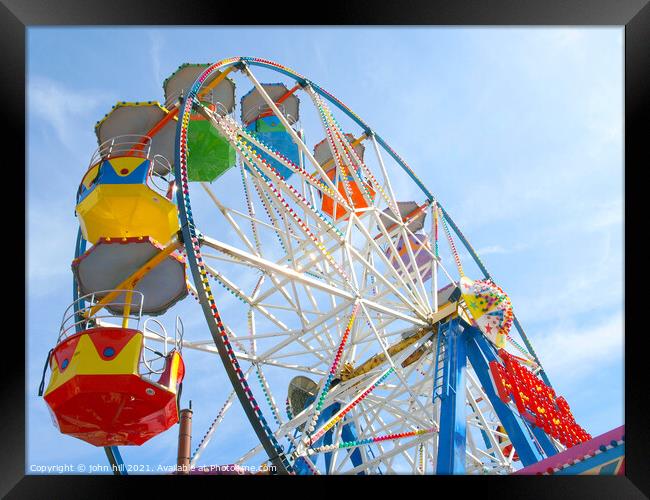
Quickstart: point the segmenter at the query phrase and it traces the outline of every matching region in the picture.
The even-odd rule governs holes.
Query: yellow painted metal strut
[[[346,381],[364,374],[382,364],[386,361],[386,357],[385,353],[379,353],[369,359],[356,368],[352,369],[351,365],[346,365],[342,371],[341,376],[341,381]],[[388,355],[391,357],[402,351],[433,330],[437,329],[437,325],[435,325],[431,328],[421,328],[414,334],[394,344],[387,349]]]
[[[204,87],[200,91],[198,96],[199,100],[212,89],[218,85],[231,71],[235,69],[235,66],[230,66],[219,74],[217,77]]]
[[[124,310],[124,322],[130,313],[130,299],[134,288],[139,281],[148,273],[182,245],[181,241],[179,240],[178,236],[174,236],[168,245],[117,286],[115,290],[109,293],[90,309],[87,316],[92,317],[100,310],[111,302],[117,295],[125,290],[128,290],[126,304]]]

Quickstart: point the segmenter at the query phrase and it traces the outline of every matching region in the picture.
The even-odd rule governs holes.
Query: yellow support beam
[[[219,84],[231,71],[235,69],[235,66],[231,66],[222,72],[213,80],[202,89],[199,93],[198,98],[201,99],[208,92]]]
[[[382,352],[373,356],[356,368],[346,364],[340,375],[341,381],[346,381],[364,374],[384,363],[387,359],[386,354]],[[430,328],[421,328],[413,335],[401,340],[387,349],[387,353],[391,358],[395,355],[402,351],[433,330],[437,330],[437,324]]]
[[[163,261],[167,257],[182,245],[177,236],[174,236],[168,245],[141,267],[133,273],[116,287],[115,290],[108,294],[89,310],[87,317],[89,318],[93,316],[100,310],[112,301],[118,295],[124,290],[128,290],[130,295],[138,282],[141,279],[150,271]],[[130,300],[127,299],[128,307],[130,312]],[[126,314],[127,308],[124,309]]]
[[[124,307],[123,314],[122,328],[128,328],[128,319],[130,314],[131,308],[131,303],[133,294],[133,290],[131,287],[126,294],[125,299],[125,303]]]
[[[467,322],[472,322],[464,311],[464,305],[459,302],[447,302],[441,306],[438,312],[432,315],[429,320],[433,327],[421,328],[413,335],[401,340],[387,349],[388,354],[391,358],[418,340],[431,331],[437,332],[439,326],[439,322],[445,319],[453,318],[459,315]],[[384,364],[387,360],[384,352],[374,355],[356,368],[351,365],[346,363],[341,371],[340,377],[342,381],[346,381],[364,374],[377,367]],[[402,363],[402,367],[406,367],[419,359],[424,352],[422,347],[415,351]]]

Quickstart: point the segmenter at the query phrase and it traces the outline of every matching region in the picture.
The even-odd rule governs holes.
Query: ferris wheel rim
[[[283,73],[300,83],[308,84],[317,92],[355,121],[360,126],[389,153],[417,184],[431,202],[436,200],[399,156],[353,112],[331,94],[292,70],[267,60],[247,57],[241,57],[221,60],[207,68],[195,81],[182,105],[182,112],[179,116],[176,137],[174,172],[178,185],[177,198],[181,223],[181,230],[190,268],[196,284],[200,302],[220,356],[235,391],[263,447],[280,472],[291,472],[291,466],[260,411],[258,416],[250,406],[256,407],[257,403],[245,380],[241,377],[237,380],[237,372],[241,373],[236,355],[226,347],[229,343],[226,330],[224,329],[215,303],[210,304],[208,295],[200,284],[202,280],[200,252],[202,236],[194,226],[194,219],[191,211],[187,175],[187,136],[182,133],[187,128],[194,98],[198,93],[206,78],[213,72],[244,64],[249,64],[263,67]],[[489,274],[444,209],[438,205],[450,224],[486,276]]]
[[[448,222],[463,244],[471,257],[486,279],[492,279],[491,275],[477,253],[441,203],[426,187],[420,180],[412,169],[388,144],[382,137],[373,130],[355,113],[345,104],[328,91],[294,71],[277,63],[265,59],[243,56],[238,60],[269,69],[274,69],[292,78],[298,82],[307,82],[320,94],[342,111],[370,135],[386,150],[422,191],[429,202],[435,202],[441,211],[443,216]],[[533,356],[540,369],[540,375],[547,385],[551,386],[549,379],[533,347],[516,315],[513,316],[514,325],[520,334],[528,350]]]
[[[349,116],[350,116],[367,131],[371,130],[367,126],[357,115],[352,112],[344,105],[330,94],[314,84],[310,83],[312,86],[320,91],[319,93],[327,98],[331,102],[344,111]],[[215,63],[211,68],[216,69],[222,69],[232,65],[235,65],[243,61],[249,61],[254,64],[272,69],[276,69],[273,65],[269,66],[270,62],[258,60],[251,58],[241,58],[233,62],[219,65],[221,63]],[[306,81],[303,77],[294,72],[280,70],[284,73],[294,77],[297,80],[301,80]],[[83,252],[83,240],[78,240],[76,251],[76,256]],[[376,137],[378,140],[383,142],[383,140],[373,132],[369,131],[374,141]],[[195,83],[194,88],[195,86],[194,93],[198,92],[200,86],[196,88],[196,83],[201,79],[200,75]],[[193,221],[191,215],[186,222]],[[203,74],[204,75],[210,71],[209,67]],[[430,195],[425,187],[425,194]],[[181,121],[179,121],[179,129],[181,126]],[[419,186],[422,187],[420,183],[416,180]],[[184,229],[188,224],[183,224]],[[177,160],[176,164],[181,164]],[[73,293],[77,293],[75,288]],[[180,196],[180,192],[179,190],[178,196]],[[237,388],[234,384],[233,387]],[[187,113],[187,108],[185,110]],[[186,248],[188,252],[190,251]],[[223,360],[225,365],[225,360]]]

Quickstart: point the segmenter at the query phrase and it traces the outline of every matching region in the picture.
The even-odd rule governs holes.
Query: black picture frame
[[[5,266],[16,271],[16,277],[5,275],[6,296],[15,300],[5,302],[5,319],[21,320],[17,309],[21,302],[28,308],[18,283],[26,277],[12,261],[22,255],[18,248],[26,220],[20,201],[11,197],[13,193],[24,194],[20,187],[25,181],[25,91],[26,27],[42,25],[258,25],[264,24],[335,25],[524,25],[625,26],[625,251],[626,269],[625,318],[628,334],[625,346],[625,408],[626,444],[625,477],[566,476],[477,478],[467,476],[457,477],[310,478],[311,481],[342,481],[346,483],[335,495],[359,495],[370,485],[382,486],[382,481],[420,481],[418,493],[440,494],[443,482],[447,493],[461,490],[464,495],[491,493],[498,498],[642,498],[650,496],[650,427],[646,409],[650,393],[645,358],[645,334],[642,313],[643,288],[638,287],[645,248],[643,205],[644,184],[636,175],[642,172],[641,164],[646,143],[650,88],[650,7],[647,0],[459,0],[450,1],[403,0],[396,2],[329,1],[323,8],[312,9],[300,4],[268,4],[266,10],[214,2],[158,0],[153,1],[3,0],[0,9],[3,68],[1,81],[5,123],[10,125],[4,133],[4,155],[15,151],[17,159],[4,163],[4,216]],[[198,485],[210,495],[225,494],[221,489],[225,486],[247,492],[250,485],[277,488],[280,495],[301,489],[305,491],[327,490],[327,486],[304,482],[293,485],[265,481],[306,481],[299,478],[194,477],[190,480],[176,477],[48,476],[25,476],[26,403],[25,380],[25,338],[21,337],[19,324],[5,321],[0,433],[0,494],[9,498],[103,498],[132,493],[155,482],[171,495],[174,489]],[[27,335],[26,319],[21,324]]]

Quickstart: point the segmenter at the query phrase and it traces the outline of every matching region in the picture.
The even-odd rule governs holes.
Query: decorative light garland
[[[440,214],[440,218],[442,222],[443,228],[449,242],[450,248],[455,260],[460,276],[463,278],[464,274],[461,262],[452,237],[444,216],[444,214],[440,208],[441,213]]]
[[[380,193],[389,206],[393,201],[385,192],[380,184],[365,163],[358,156],[352,147],[345,138],[340,125],[327,106],[318,98],[320,103],[335,126],[335,131],[349,161],[351,154],[357,165],[359,165],[365,176]],[[366,186],[362,184],[362,188],[365,189],[370,199],[374,198],[367,191]],[[397,206],[393,206],[397,213],[399,213]]]
[[[191,458],[191,464],[194,464],[198,459],[202,450],[207,444],[209,440],[215,431],[220,422],[225,415],[225,413],[229,408],[235,395],[235,391],[233,390],[228,397],[219,411],[201,440],[197,446]]]
[[[346,344],[360,307],[360,303],[356,302],[352,310],[346,329],[343,334],[329,372],[319,396],[314,412],[309,423],[306,427],[306,435],[311,434],[314,430],[325,400],[330,388],[331,382],[335,375],[343,353],[343,350]],[[305,444],[308,443],[309,438],[305,436]]]
[[[288,471],[291,471],[291,466],[284,455],[283,450],[269,427],[267,422],[254,397],[230,343],[229,337],[223,324],[212,293],[200,248],[200,243],[194,223],[189,193],[189,184],[187,172],[187,161],[188,157],[187,138],[192,106],[199,90],[207,78],[220,67],[238,62],[241,58],[232,58],[215,64],[205,70],[188,92],[188,96],[182,104],[182,112],[179,129],[180,137],[178,153],[179,160],[177,170],[180,175],[181,190],[178,194],[187,222],[187,230],[191,240],[185,244],[192,248],[200,283],[196,283],[197,287],[202,286],[207,302],[207,307],[212,311],[212,315],[224,349],[252,410],[259,422],[269,442]]]
[[[213,316],[225,346],[229,350],[229,340],[216,308],[209,286],[204,265],[201,256],[197,234],[193,221],[189,196],[189,187],[187,179],[187,129],[191,112],[191,105],[185,100],[181,122],[180,161],[180,172],[182,183],[182,194],[187,217],[187,228],[190,234],[202,286],[208,294],[208,305],[213,312]],[[226,65],[247,60],[253,61],[275,67],[283,71],[304,79],[294,72],[283,66],[268,60],[256,58],[233,58],[227,60],[223,60],[207,69],[195,83],[190,92],[191,101],[194,97],[205,80],[211,73]],[[281,454],[281,449],[275,440],[251,394],[249,399],[259,419],[277,450]],[[236,358],[230,349],[228,353],[233,365],[240,376],[240,382],[246,393],[250,395],[250,390],[245,379],[241,379],[241,372]],[[391,148],[382,141],[382,145],[389,150],[402,166],[416,180],[415,174]],[[356,115],[331,94],[319,88],[319,91],[325,94],[332,100],[340,104],[344,110],[361,121]],[[450,239],[451,246],[461,274],[463,275],[461,264],[453,243]],[[440,207],[444,228],[449,238],[451,236],[445,220],[444,213]],[[436,237],[436,257],[438,252],[437,239]],[[522,347],[512,341],[517,348]],[[381,380],[390,374],[386,373]],[[480,264],[480,259],[476,257]],[[198,300],[198,296],[193,294]]]
[[[310,446],[317,441],[330,429],[345,417],[345,415],[351,411],[353,407],[354,407],[364,399],[389,376],[393,373],[394,368],[390,367],[369,387],[352,401],[346,405],[344,409],[340,411],[321,427],[322,428],[309,439],[307,444]]]
[[[406,438],[437,432],[436,428],[429,428],[427,429],[420,429],[403,433],[395,433],[358,440],[343,442],[336,444],[322,446],[308,449],[307,452],[310,455],[331,452],[337,449],[343,449],[368,445],[375,443]]]

